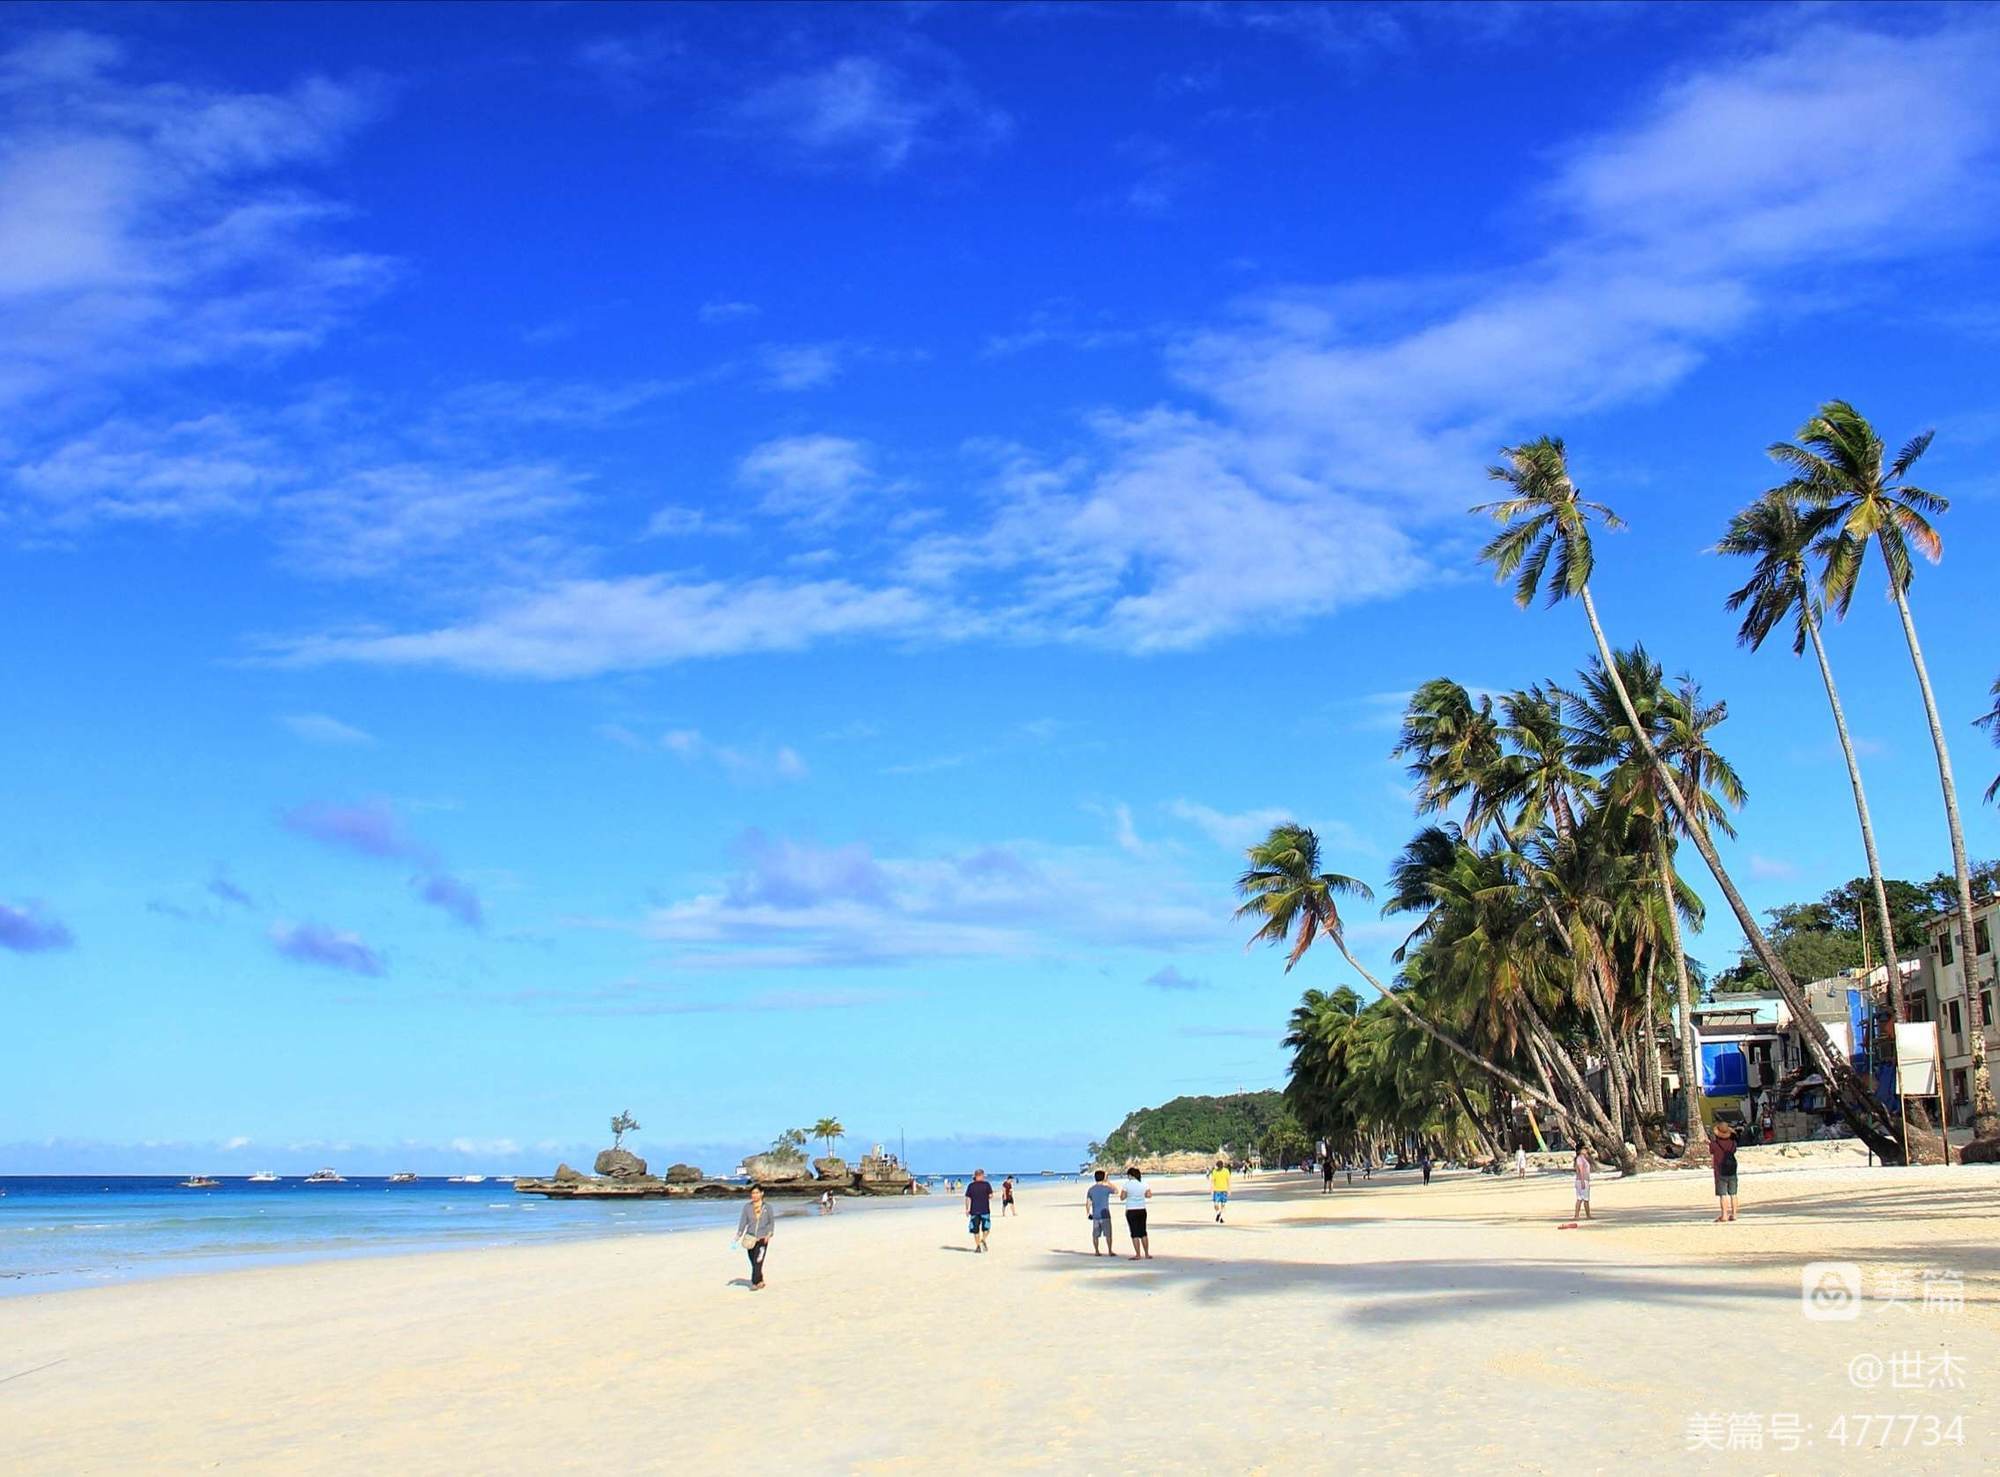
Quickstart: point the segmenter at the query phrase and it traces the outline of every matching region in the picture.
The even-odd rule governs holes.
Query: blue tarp
[[[1747,1061],[1739,1043],[1727,1042],[1701,1045],[1701,1072],[1703,1095],[1709,1097],[1740,1096],[1748,1092]]]

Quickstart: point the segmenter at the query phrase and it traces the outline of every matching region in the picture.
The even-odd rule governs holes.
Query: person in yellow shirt
[[[1229,1197],[1231,1174],[1227,1161],[1219,1159],[1210,1176],[1216,1224],[1224,1224],[1224,1213]]]

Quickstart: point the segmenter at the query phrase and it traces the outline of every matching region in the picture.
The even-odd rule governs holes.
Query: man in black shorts
[[[1147,1220],[1147,1203],[1152,1188],[1143,1184],[1142,1172],[1134,1166],[1127,1169],[1128,1180],[1120,1192],[1120,1199],[1125,1202],[1128,1231],[1134,1246],[1133,1259],[1151,1259]]]
[[[976,1168],[973,1178],[966,1186],[965,1201],[969,1232],[973,1239],[975,1251],[983,1253],[987,1250],[987,1239],[991,1226],[991,1209],[993,1186],[985,1177],[985,1170]]]

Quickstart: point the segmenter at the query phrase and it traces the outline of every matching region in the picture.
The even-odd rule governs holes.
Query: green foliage
[[[805,1158],[804,1149],[809,1140],[807,1132],[801,1128],[787,1129],[775,1139],[767,1153],[770,1158],[788,1163],[800,1162]]]
[[[1191,1151],[1212,1154],[1226,1147],[1244,1155],[1261,1142],[1266,1132],[1282,1119],[1291,1120],[1279,1091],[1270,1090],[1219,1096],[1181,1096],[1159,1106],[1134,1111],[1100,1144],[1091,1145],[1094,1162],[1118,1166],[1147,1154]]]
[[[1256,1143],[1258,1156],[1267,1168],[1286,1168],[1302,1163],[1312,1148],[1312,1142],[1296,1118],[1288,1111],[1283,1111],[1265,1130]]]
[[[1767,936],[1798,983],[1835,976],[1844,970],[1882,962],[1884,955],[1869,880],[1860,876],[1812,901],[1786,904],[1767,910]],[[1920,884],[1897,878],[1884,881],[1898,953],[1905,960],[1920,956],[1931,922],[1956,904],[1956,883],[1952,872],[1942,872]],[[1771,979],[1745,947],[1734,965],[1718,974],[1711,988],[1718,994],[1772,990]],[[1983,861],[1970,866],[1975,901],[2000,891],[2000,861]]]
[[[622,1138],[626,1133],[639,1131],[642,1126],[631,1114],[628,1108],[611,1119],[610,1126],[614,1136],[614,1148],[622,1147]]]

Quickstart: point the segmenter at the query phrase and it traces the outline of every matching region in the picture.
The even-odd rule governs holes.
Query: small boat
[[[253,1174],[248,1177],[248,1183],[277,1183],[281,1177],[272,1172],[262,1171]]]
[[[179,1187],[193,1189],[206,1189],[219,1187],[220,1182],[217,1178],[199,1175],[193,1175],[186,1181],[182,1182]]]
[[[448,1183],[477,1184],[485,1182],[487,1176],[480,1174],[472,1174],[449,1177]]]
[[[345,1183],[345,1177],[329,1167],[324,1167],[305,1177],[305,1184],[315,1184]]]
[[[388,1184],[404,1184],[417,1182],[419,1177],[416,1173],[404,1171],[388,1175]]]

